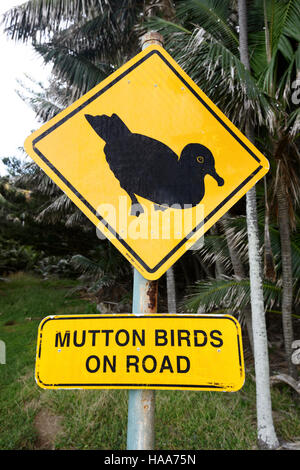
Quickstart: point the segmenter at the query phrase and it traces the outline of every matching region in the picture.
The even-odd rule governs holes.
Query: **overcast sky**
[[[5,174],[4,166],[1,161],[2,157],[11,156],[25,157],[18,151],[18,147],[23,146],[25,138],[34,130],[42,125],[36,121],[34,113],[28,105],[22,101],[15,91],[18,86],[16,79],[24,79],[24,73],[28,74],[34,79],[39,81],[46,82],[49,72],[45,68],[42,61],[29,44],[24,44],[10,40],[3,34],[3,27],[0,30],[0,62],[1,66],[0,79],[0,99],[1,103],[0,122],[0,175]],[[9,9],[24,2],[24,0],[0,0],[0,16]]]

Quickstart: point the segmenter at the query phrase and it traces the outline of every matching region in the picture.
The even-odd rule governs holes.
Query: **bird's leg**
[[[138,217],[140,214],[144,213],[144,210],[142,206],[138,201],[134,193],[129,195],[130,197],[132,202],[130,214],[131,215]]]

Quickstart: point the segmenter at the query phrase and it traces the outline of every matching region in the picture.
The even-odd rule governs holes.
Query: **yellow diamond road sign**
[[[39,326],[35,375],[37,383],[41,388],[56,389],[62,388],[69,389],[73,388],[94,389],[102,388],[127,389],[158,389],[236,391],[243,386],[245,375],[241,331],[239,323],[230,315],[184,315],[162,314],[146,315],[118,314],[116,315],[83,315],[46,317]]]
[[[163,48],[156,46],[149,46],[94,88],[27,138],[24,149],[98,228],[122,253],[146,279],[158,279],[181,256],[268,171],[269,165],[266,159],[256,148],[226,117],[185,73]]]

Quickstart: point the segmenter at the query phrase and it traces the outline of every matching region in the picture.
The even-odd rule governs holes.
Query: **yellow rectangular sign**
[[[228,315],[154,314],[148,315],[116,314],[114,315],[94,315],[54,316],[46,317],[39,326],[35,376],[38,385],[43,388],[56,389],[60,388],[67,389],[77,388],[84,389],[159,389],[237,391],[244,385],[244,366],[241,331],[240,326],[234,317]]]

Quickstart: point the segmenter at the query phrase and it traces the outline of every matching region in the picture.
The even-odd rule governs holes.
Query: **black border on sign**
[[[255,154],[214,111],[187,82],[164,56],[157,50],[153,50],[143,57],[100,90],[55,124],[33,140],[32,145],[35,152],[41,159],[60,179],[86,207],[99,221],[103,223],[110,232],[148,273],[153,274],[201,228],[204,224],[242,189],[246,184],[252,180],[262,167],[260,159]],[[91,205],[43,154],[40,150],[36,147],[37,143],[73,116],[79,112],[109,89],[119,81],[153,55],[157,54],[163,61],[201,103],[217,120],[260,165],[228,196],[209,214],[184,238],[153,268],[150,268],[130,246],[126,242]]]
[[[82,315],[70,316],[48,317],[41,323],[39,331],[38,347],[38,351],[37,355],[40,360],[42,352],[42,338],[43,334],[42,331],[46,322],[53,320],[67,320],[90,319],[96,319],[101,321],[101,319],[143,319],[154,318],[158,319],[162,318],[181,319],[191,318],[196,319],[224,319],[232,321],[236,327],[237,324],[233,317],[228,316],[198,315],[176,315],[168,314],[146,315],[148,314],[140,315],[131,314],[127,315],[118,314],[109,316],[107,315]],[[213,389],[222,391],[225,389],[224,385],[210,384],[201,385],[175,384],[142,384],[120,383],[79,383],[65,384],[61,383],[53,384],[44,384],[40,379],[38,371],[37,372],[38,383],[43,385],[45,387],[69,388],[86,387],[120,387],[125,388],[132,387],[141,388],[139,387],[156,388],[160,388],[164,387],[188,389]],[[237,344],[240,370],[243,370],[243,364],[241,350],[242,346],[240,337],[237,329]]]

